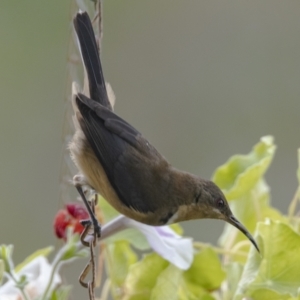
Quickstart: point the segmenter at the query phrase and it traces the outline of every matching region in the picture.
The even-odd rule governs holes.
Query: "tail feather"
[[[82,57],[84,64],[86,70],[90,95],[89,94],[90,98],[98,102],[102,105],[110,109],[113,109],[108,98],[105,82],[104,78],[100,59],[97,45],[92,25],[89,17],[86,12],[78,12],[73,21],[79,43]]]

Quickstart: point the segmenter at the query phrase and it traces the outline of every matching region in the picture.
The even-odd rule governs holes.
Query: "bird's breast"
[[[71,154],[73,160],[80,171],[85,177],[87,183],[120,213],[139,222],[150,225],[158,226],[166,224],[170,220],[171,220],[175,212],[169,212],[165,209],[161,209],[156,211],[142,212],[136,210],[123,204],[121,200],[110,182],[103,167],[95,155],[82,132],[78,129],[69,147]],[[151,199],[141,199],[141,201],[151,201]],[[150,188],[155,190],[155,185]],[[154,199],[159,203],[160,203],[159,199]]]

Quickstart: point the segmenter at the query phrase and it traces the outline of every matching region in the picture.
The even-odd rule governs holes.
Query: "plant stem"
[[[53,281],[54,276],[57,269],[61,260],[61,258],[65,252],[65,245],[64,247],[60,249],[60,250],[55,257],[53,262],[52,265],[52,269],[50,277],[47,285],[43,295],[41,299],[42,300],[46,300]]]
[[[20,291],[24,299],[25,300],[29,300],[29,294],[28,296],[25,290],[24,287],[22,287],[18,286],[18,281],[15,277],[13,273],[14,272],[8,272],[10,273],[6,273],[16,284],[16,285]]]

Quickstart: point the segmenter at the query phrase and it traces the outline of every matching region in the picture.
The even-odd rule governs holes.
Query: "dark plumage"
[[[87,75],[89,91],[84,94],[74,90],[73,103],[75,111],[75,116],[74,120],[76,131],[70,147],[72,157],[82,175],[76,176],[74,181],[76,185],[88,185],[101,195],[121,213],[135,220],[151,225],[159,225],[193,219],[208,218],[222,219],[232,224],[244,233],[258,250],[258,248],[254,240],[245,228],[235,219],[221,190],[212,182],[186,172],[180,171],[172,167],[160,153],[132,126],[112,111],[112,107],[105,83],[97,47],[91,23],[87,13],[78,13],[74,19],[74,24],[79,41],[81,52]]]

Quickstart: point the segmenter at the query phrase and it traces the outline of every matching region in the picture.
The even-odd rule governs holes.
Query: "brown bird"
[[[71,155],[81,174],[74,177],[74,183],[76,187],[87,206],[95,229],[100,237],[100,227],[88,204],[82,190],[82,186],[90,187],[105,198],[117,211],[135,220],[149,225],[158,226],[187,220],[207,218],[224,220],[242,231],[259,251],[257,244],[249,232],[233,215],[222,191],[211,181],[189,173],[178,170],[170,165],[167,161],[143,136],[140,132],[112,111],[112,105],[104,79],[98,50],[90,18],[86,12],[79,12],[74,19],[74,25],[77,35],[87,77],[88,89],[85,94],[74,91],[73,102],[75,113],[74,121],[76,132],[70,145]]]

